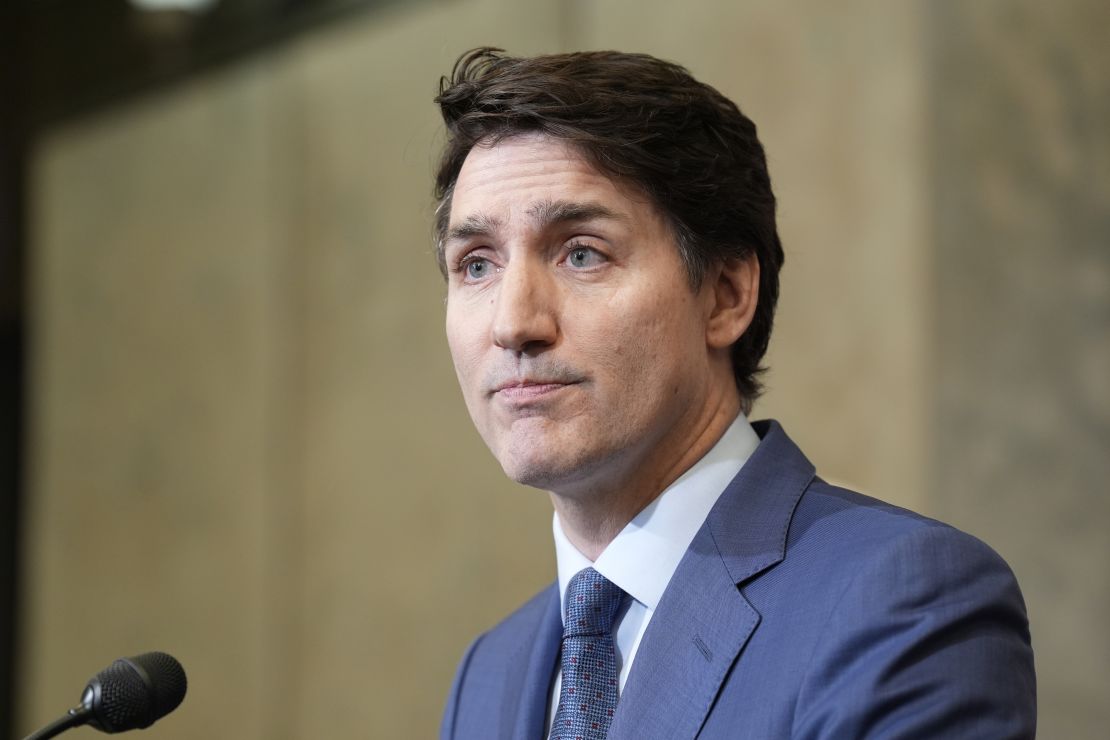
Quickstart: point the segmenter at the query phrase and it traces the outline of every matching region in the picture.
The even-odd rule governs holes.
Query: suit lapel
[[[523,641],[505,674],[505,700],[501,702],[502,718],[502,728],[513,728],[510,737],[516,740],[535,740],[546,736],[545,722],[549,696],[558,658],[562,634],[562,624],[559,593],[556,585],[549,589],[550,594],[535,631],[522,635]]]
[[[741,595],[716,554],[708,531],[703,528],[677,570],[649,624],[635,659],[608,736],[611,740],[653,737],[680,739],[695,737],[727,672],[758,623],[760,617]]]
[[[730,670],[758,625],[761,617],[745,598],[738,587],[781,561],[785,553],[786,537],[795,506],[814,475],[814,469],[775,422],[754,424],[763,442],[720,497],[678,567],[645,632],[608,735],[611,740],[637,740],[644,737],[693,738],[698,734]]]

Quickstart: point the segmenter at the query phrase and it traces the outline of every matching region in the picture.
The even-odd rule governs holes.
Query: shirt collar
[[[557,513],[552,520],[561,600],[571,578],[582,569],[592,567],[649,609],[654,610],[686,551],[720,495],[759,444],[759,437],[741,412],[711,450],[666,489],[631,521],[623,529],[593,563],[565,537]]]

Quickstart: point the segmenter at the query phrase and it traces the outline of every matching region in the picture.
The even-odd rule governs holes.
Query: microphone
[[[71,728],[86,724],[104,732],[113,733],[146,728],[179,706],[185,695],[187,687],[185,672],[178,661],[166,653],[152,652],[132,657],[118,659],[91,679],[83,692],[80,705],[70,710],[61,718],[23,740],[45,740]]]

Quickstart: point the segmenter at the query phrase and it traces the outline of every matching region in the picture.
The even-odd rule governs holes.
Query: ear
[[[724,349],[736,342],[750,326],[758,302],[760,267],[755,253],[751,252],[744,258],[727,260],[705,276],[711,280],[711,305],[706,327],[706,338],[709,348]]]

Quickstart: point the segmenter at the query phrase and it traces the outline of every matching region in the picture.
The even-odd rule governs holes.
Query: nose
[[[506,267],[499,284],[492,330],[493,342],[499,347],[518,352],[535,352],[554,343],[558,332],[558,325],[555,307],[556,299],[552,282],[539,266],[530,264],[525,260],[518,260]]]

